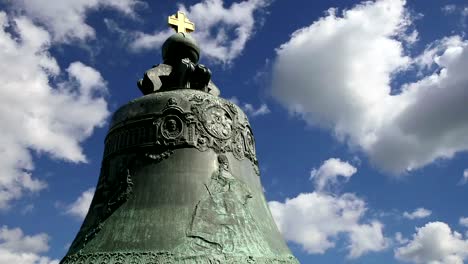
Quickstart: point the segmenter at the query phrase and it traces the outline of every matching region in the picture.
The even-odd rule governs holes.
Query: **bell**
[[[211,72],[203,70],[204,66],[188,59],[179,60],[170,54],[163,54],[172,59],[166,64],[161,64],[148,71],[139,85],[146,95],[128,103],[114,113],[106,139],[101,170],[94,197],[87,216],[61,264],[118,264],[133,263],[137,264],[176,263],[187,264],[210,263],[299,263],[292,255],[276,226],[264,197],[255,150],[255,142],[249,122],[243,111],[230,101],[218,97],[219,91],[209,78]],[[169,39],[165,47],[175,46],[182,53],[180,49],[192,47],[194,42],[179,33]],[[186,72],[192,69],[203,69],[198,71]],[[189,40],[190,45],[182,45]]]

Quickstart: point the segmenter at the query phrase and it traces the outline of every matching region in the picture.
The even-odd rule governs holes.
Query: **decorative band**
[[[201,151],[212,149],[217,153],[232,152],[234,157],[240,160],[247,158],[257,165],[254,137],[247,121],[239,122],[237,110],[233,104],[197,95],[189,100],[191,104],[191,111],[184,112],[178,105],[175,98],[170,98],[162,112],[151,116],[147,115],[139,119],[129,120],[109,132],[105,142],[104,157],[117,153],[130,148],[147,147],[159,147],[163,149],[169,148],[194,147]]]
[[[212,263],[235,264],[244,263],[267,264],[298,264],[299,262],[291,255],[263,256],[253,257],[255,256],[241,256],[219,255],[205,255],[183,256],[177,256],[168,252],[137,252],[109,252],[85,254],[75,254],[66,256],[61,262],[60,264],[99,264],[103,263],[108,264],[158,264],[201,264]]]

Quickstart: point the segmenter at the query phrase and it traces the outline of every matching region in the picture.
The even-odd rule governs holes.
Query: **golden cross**
[[[189,33],[194,31],[195,29],[195,24],[188,19],[185,14],[185,13],[178,11],[176,15],[169,16],[168,18],[168,22],[169,26],[175,29],[177,33],[183,32],[184,33]]]

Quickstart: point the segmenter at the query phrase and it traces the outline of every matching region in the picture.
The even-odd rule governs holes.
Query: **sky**
[[[468,76],[468,2],[460,0],[295,1],[263,0],[144,1],[139,0],[0,0],[0,264],[57,264],[64,255],[75,236],[88,209],[99,174],[104,140],[112,113],[126,102],[142,96],[135,84],[151,66],[161,62],[161,45],[173,32],[167,26],[167,17],[181,10],[197,25],[194,35],[202,50],[201,62],[212,70],[212,79],[221,90],[221,96],[239,105],[248,115],[255,137],[262,182],[273,217],[293,253],[301,263],[396,263],[457,264],[468,263]]]

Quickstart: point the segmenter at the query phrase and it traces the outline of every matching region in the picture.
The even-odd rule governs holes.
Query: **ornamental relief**
[[[248,153],[255,156],[256,155],[255,144],[254,138],[251,130],[250,127],[246,127],[246,128],[244,131],[245,144],[245,148],[246,148]]]
[[[178,116],[174,115],[169,115],[165,117],[164,118],[160,124],[160,130],[162,135],[165,139],[172,140],[178,138],[182,133],[183,124],[181,119]]]
[[[247,120],[239,121],[239,114],[235,105],[231,102],[223,101],[208,95],[195,94],[187,101],[191,103],[191,112],[185,112],[179,105],[181,99],[169,98],[161,114],[148,119],[133,122],[132,125],[123,126],[109,134],[106,142],[105,157],[112,154],[131,147],[142,147],[163,146],[169,148],[177,146],[192,146],[201,151],[205,151],[211,149],[218,153],[232,152],[235,158],[239,160],[246,158],[250,159],[256,166],[257,162],[255,151],[255,144],[253,135]]]
[[[232,150],[234,157],[235,157],[239,160],[240,160],[244,159],[245,155],[245,148],[244,139],[242,135],[242,131],[241,130],[237,130],[235,134],[232,141]]]
[[[255,257],[251,256],[238,256],[226,254],[210,255],[183,255],[179,256],[167,251],[151,251],[129,252],[121,251],[123,252],[102,252],[83,254],[77,254],[67,255],[61,262],[61,264],[73,264],[77,263],[84,264],[99,264],[103,263],[108,264],[121,264],[125,263],[134,264],[160,264],[193,263],[216,263],[231,264],[244,263],[267,264],[298,264],[298,261],[291,255],[277,255],[259,256]]]
[[[232,131],[233,120],[229,113],[225,109],[216,106],[208,107],[204,113],[204,125],[208,132],[213,136],[220,139],[227,139],[231,137]]]
[[[225,103],[218,99],[214,98],[210,96],[204,96],[197,94],[188,100],[193,103],[191,109],[193,113],[197,116],[199,120],[203,125],[209,134],[219,139],[225,140],[230,138],[232,135],[233,126],[234,128],[237,124],[237,111],[232,105]]]
[[[130,199],[133,194],[133,174],[136,160],[135,156],[120,158],[117,171],[113,173],[110,172],[108,162],[104,162],[101,171],[101,176],[99,180],[95,194],[88,213],[80,230],[75,239],[70,246],[69,252],[80,252],[83,248],[87,246],[90,241],[104,228],[107,219],[121,206]]]
[[[193,103],[191,109],[194,115],[199,121],[197,127],[198,133],[203,136],[201,138],[203,149],[207,145],[219,152],[232,152],[236,159],[241,160],[247,157],[254,163],[254,167],[257,167],[257,161],[255,151],[255,143],[252,131],[245,116],[242,123],[239,122],[239,115],[237,107],[231,102],[227,101],[223,101],[208,95],[195,94],[188,100]]]

